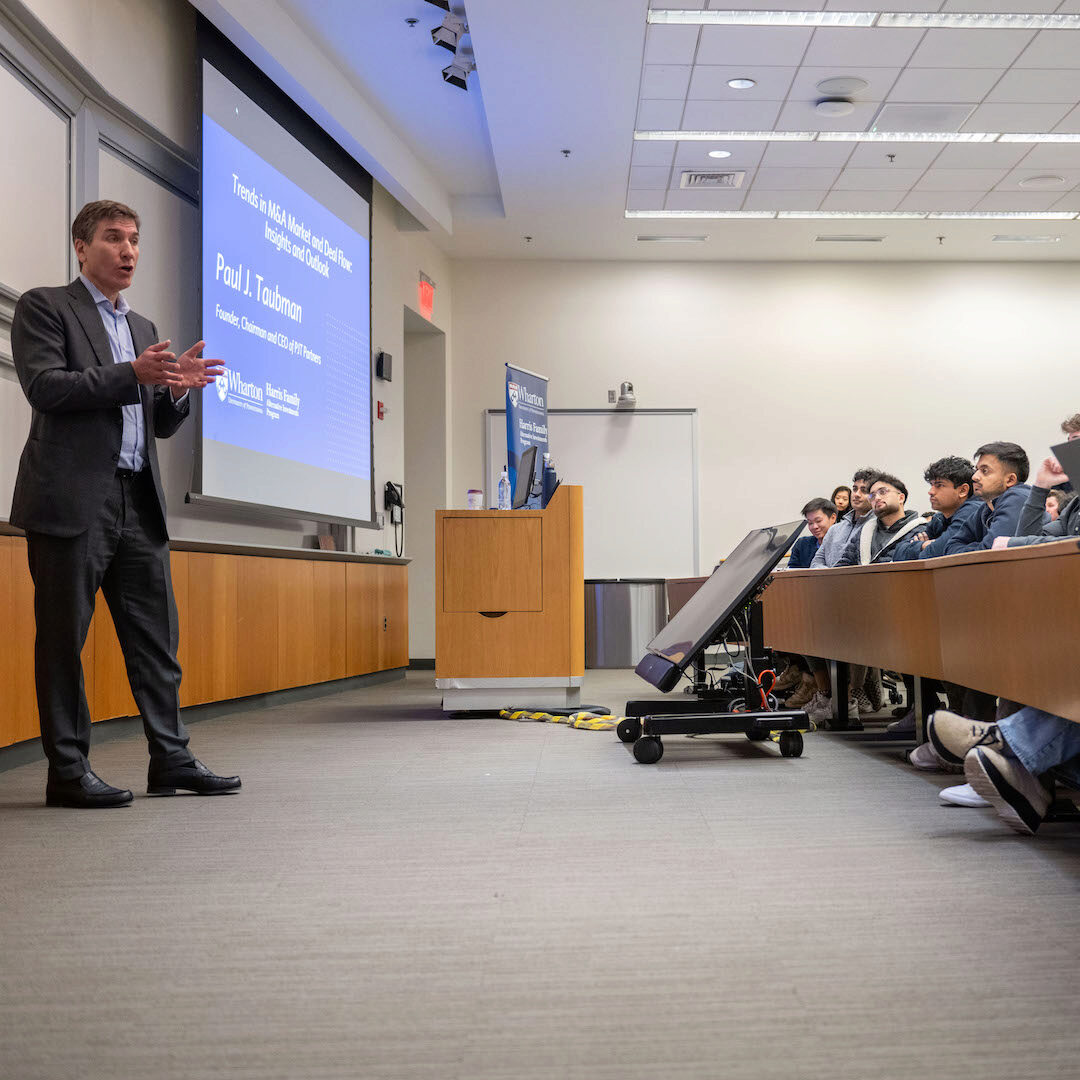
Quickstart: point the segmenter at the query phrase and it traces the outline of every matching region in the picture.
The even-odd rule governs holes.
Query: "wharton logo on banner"
[[[518,464],[524,451],[531,446],[537,446],[535,482],[541,479],[543,454],[548,452],[547,378],[536,373],[506,364],[507,461],[511,490],[516,490]],[[527,508],[541,508],[540,483],[534,483],[535,496],[531,494],[526,504]]]

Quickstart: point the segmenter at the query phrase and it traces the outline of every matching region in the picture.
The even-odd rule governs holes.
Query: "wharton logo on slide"
[[[216,389],[219,400],[224,403],[228,395],[228,386],[229,380],[227,374],[221,374],[216,379]]]
[[[230,368],[226,373],[216,379],[217,396],[223,404],[239,407],[255,412],[263,413],[264,389],[256,383],[244,380],[238,371]]]

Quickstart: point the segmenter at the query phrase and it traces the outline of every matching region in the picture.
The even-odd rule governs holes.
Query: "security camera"
[[[625,381],[620,384],[619,396],[616,404],[616,408],[629,409],[635,408],[637,404],[633,385],[630,381]]]

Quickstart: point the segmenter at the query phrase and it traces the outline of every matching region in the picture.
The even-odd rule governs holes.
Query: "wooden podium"
[[[443,691],[443,710],[493,709],[513,705],[572,707],[580,704],[580,689],[584,671],[583,488],[560,485],[545,510],[491,511],[436,511],[436,686]]]

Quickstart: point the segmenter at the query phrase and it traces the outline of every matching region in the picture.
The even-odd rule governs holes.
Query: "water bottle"
[[[499,510],[511,510],[511,489],[506,465],[504,466],[501,475],[498,486],[498,506]]]

